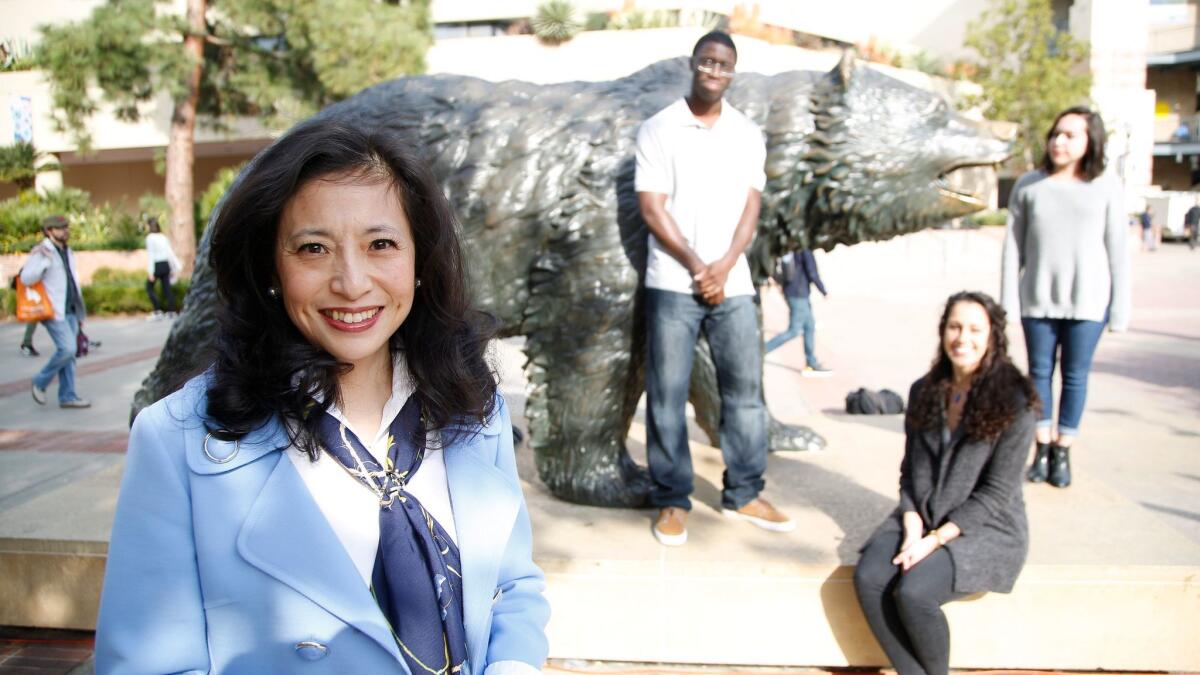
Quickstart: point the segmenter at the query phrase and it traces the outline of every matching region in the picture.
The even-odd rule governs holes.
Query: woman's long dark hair
[[[924,384],[910,403],[906,418],[906,428],[929,430],[938,429],[942,423],[943,406],[951,383],[952,366],[943,346],[943,337],[950,314],[955,305],[963,301],[980,305],[988,316],[990,332],[987,350],[973,378],[963,412],[961,423],[969,440],[993,440],[1025,409],[1035,409],[1038,401],[1032,382],[1014,366],[1008,354],[1008,340],[1005,332],[1006,318],[1004,309],[989,296],[980,292],[963,291],[952,295],[948,298],[938,326],[938,349],[930,370],[924,377]]]
[[[287,203],[309,181],[334,177],[390,183],[408,219],[415,244],[415,275],[420,281],[410,312],[391,340],[392,349],[403,352],[430,427],[452,435],[464,428],[479,427],[495,410],[496,376],[485,355],[496,322],[470,306],[467,278],[455,218],[435,178],[399,136],[383,131],[365,131],[334,121],[315,119],[302,124],[261,153],[246,170],[222,204],[212,234],[210,256],[220,298],[217,355],[208,394],[209,431],[222,440],[236,440],[280,414],[288,421],[293,443],[315,458],[321,452],[314,433],[319,416],[334,402],[339,402],[338,376],[352,368],[309,342],[292,323],[281,301],[267,291],[278,284],[275,255],[280,217]]]
[[[1078,167],[1081,177],[1090,182],[1103,173],[1106,165],[1105,148],[1106,132],[1102,117],[1096,112],[1085,106],[1077,106],[1066,109],[1058,114],[1046,134],[1044,154],[1041,163],[1043,171],[1047,174],[1053,173],[1055,169],[1050,152],[1050,148],[1056,127],[1061,119],[1068,115],[1079,115],[1085,119],[1087,127],[1088,145]]]

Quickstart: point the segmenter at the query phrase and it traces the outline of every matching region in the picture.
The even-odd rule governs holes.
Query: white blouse
[[[323,454],[314,463],[304,452],[293,446],[286,453],[353,562],[365,584],[370,585],[379,539],[379,501],[375,494],[352,476],[331,456]],[[406,484],[406,491],[415,497],[458,544],[440,434],[431,430],[427,437],[427,450],[422,464]],[[386,458],[386,440],[391,423],[415,388],[402,355],[396,355],[393,363],[392,394],[385,404],[380,424],[368,445],[364,439],[369,438],[353,427],[336,406],[330,406],[328,412],[348,427],[368,448],[373,457],[382,464]],[[485,670],[485,675],[533,675],[541,671],[526,663],[506,660],[490,663]]]
[[[334,457],[323,454],[314,462],[301,450],[293,446],[287,451],[287,455],[304,481],[317,504],[357,568],[365,584],[370,585],[379,539],[379,501],[375,494],[346,471]],[[414,495],[457,544],[457,539],[440,436],[435,430],[428,434],[426,455],[421,465],[406,484],[406,492]],[[370,437],[353,428],[337,406],[330,406],[329,413],[349,428],[367,447],[372,456],[382,464],[386,462],[386,441],[390,425],[414,390],[403,356],[397,355],[393,366],[392,393],[385,405],[379,428]]]
[[[156,262],[168,262],[172,275],[180,271],[181,265],[172,248],[167,235],[161,233],[148,233],[146,239],[147,261],[148,265],[147,270],[148,275],[153,275]]]

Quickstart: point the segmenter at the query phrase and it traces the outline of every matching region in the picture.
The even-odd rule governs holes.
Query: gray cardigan
[[[906,445],[900,473],[900,502],[898,508],[877,529],[870,539],[885,533],[903,533],[902,516],[905,511],[917,511],[928,529],[953,521],[961,530],[962,535],[946,543],[954,564],[954,591],[965,593],[988,591],[1009,592],[1023,567],[1028,547],[1028,530],[1022,491],[1022,471],[1034,435],[1035,414],[1024,408],[1009,426],[993,440],[970,441],[965,439],[961,426],[947,440],[941,431],[906,428]],[[908,401],[913,402],[926,381],[923,377],[912,385]]]
[[[1010,317],[1070,319],[1104,321],[1106,317],[1113,330],[1125,330],[1129,323],[1131,299],[1127,237],[1128,224],[1121,185],[1115,177],[1104,174],[1089,182],[1051,179],[1041,170],[1024,174],[1013,187],[1009,202],[1009,219],[1002,260],[1001,302]]]

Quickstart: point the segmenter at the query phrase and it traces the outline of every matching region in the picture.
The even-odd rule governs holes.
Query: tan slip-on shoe
[[[736,510],[723,508],[722,513],[727,517],[748,522],[766,530],[777,532],[789,532],[795,529],[795,522],[764,499],[759,497]]]
[[[654,537],[663,545],[670,546],[679,546],[684,544],[687,539],[686,522],[688,514],[688,510],[678,507],[666,507],[661,510],[653,528]]]

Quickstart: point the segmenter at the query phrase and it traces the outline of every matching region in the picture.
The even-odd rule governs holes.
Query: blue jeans
[[[1062,387],[1058,419],[1058,435],[1077,436],[1086,398],[1088,378],[1095,350],[1106,322],[1096,321],[1021,317],[1028,356],[1030,375],[1041,401],[1041,408],[1038,424],[1039,429],[1052,427],[1052,378],[1057,358],[1061,350]]]
[[[814,351],[814,343],[815,323],[809,297],[796,297],[786,296],[789,309],[789,324],[787,329],[767,342],[765,346],[765,353],[769,353],[802,333],[806,360],[806,365],[813,366],[817,363]]]
[[[712,307],[693,295],[647,288],[646,297],[648,358],[646,370],[647,412],[647,460],[654,485],[648,501],[658,508],[673,506],[689,509],[694,480],[685,415],[695,348],[701,329],[707,336],[717,374],[721,401],[720,444],[726,468],[723,479],[722,507],[737,509],[756,498],[766,484],[762,477],[767,463],[767,416],[762,394],[760,337],[755,296],[736,296]]]
[[[76,341],[79,329],[78,316],[69,313],[64,320],[44,320],[42,324],[49,333],[56,350],[44,367],[33,377],[33,383],[40,389],[46,389],[56,375],[59,381],[58,398],[60,403],[76,399],[75,384],[75,357],[77,346]]]

